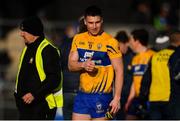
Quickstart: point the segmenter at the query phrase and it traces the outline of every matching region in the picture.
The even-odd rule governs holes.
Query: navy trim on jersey
[[[79,58],[78,62],[79,60],[79,62],[83,62],[90,58],[92,58],[92,59],[95,63],[95,65],[100,66],[106,66],[111,65],[111,62],[107,54],[107,52],[95,51],[84,49],[82,49],[78,48]]]

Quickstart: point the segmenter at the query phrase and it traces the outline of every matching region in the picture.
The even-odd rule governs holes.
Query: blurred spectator
[[[0,50],[0,77],[4,79],[5,79],[6,75],[7,68],[8,66],[11,62],[11,60],[6,49],[4,50]]]
[[[64,103],[63,112],[65,121],[66,120],[71,120],[72,118],[72,114],[74,98],[79,87],[79,77],[80,77],[78,72],[70,72],[68,68],[68,58],[71,47],[72,42],[74,34],[79,33],[85,32],[87,30],[85,25],[84,24],[84,19],[82,16],[79,20],[79,26],[76,28],[72,26],[67,26],[66,30],[65,31],[66,35],[63,41],[63,42],[60,47],[61,48],[62,56],[63,57],[62,60],[63,75],[64,79],[63,85]]]
[[[155,41],[154,50],[157,51],[161,50],[168,47],[170,44],[169,40],[169,36],[167,35],[160,35],[156,37]]]
[[[124,73],[124,80],[121,96],[121,108],[118,113],[117,116],[117,120],[121,120],[125,119],[125,113],[124,109],[125,103],[127,100],[129,94],[132,81],[132,80],[131,63],[132,59],[134,55],[134,54],[130,48],[128,48],[129,40],[129,39],[128,35],[126,31],[119,31],[115,37],[119,42],[120,49],[123,55],[123,59]]]
[[[170,109],[171,115],[170,119],[177,120],[179,120],[180,118],[180,32],[179,30],[177,31],[172,33],[170,37],[170,39],[174,41],[175,42],[175,46],[177,46],[177,48],[176,48],[174,53],[170,56],[169,63],[170,76],[171,82],[171,87],[170,104]]]
[[[167,3],[162,3],[162,5],[160,6],[158,14],[153,18],[153,25],[157,31],[161,32],[164,31],[169,31],[171,27],[169,19],[170,13],[169,15],[170,11],[170,5]]]
[[[135,22],[137,24],[150,24],[151,22],[151,12],[150,3],[147,1],[138,1],[136,7],[134,12],[133,10],[132,21]]]
[[[137,54],[133,57],[132,61],[132,65],[133,81],[128,99],[125,106],[125,110],[128,111],[127,114],[126,119],[132,120],[133,119],[142,119],[146,118],[145,112],[146,106],[147,108],[146,101],[148,100],[141,100],[140,98],[140,94],[143,92],[140,92],[140,88],[141,89],[143,85],[141,85],[143,76],[148,66],[149,61],[154,53],[154,51],[153,51],[146,46],[148,46],[149,34],[147,30],[143,29],[136,29],[131,32],[131,38],[129,42],[131,49]]]
[[[78,31],[77,32],[78,28],[77,23],[72,24],[67,25],[66,29],[65,27],[64,35],[65,34],[63,39],[65,40],[67,38],[68,39],[69,38],[73,38],[74,36]]]
[[[10,62],[7,66],[8,66],[6,72],[5,79],[8,80],[13,81],[13,83],[16,77],[18,67],[19,59],[21,52],[22,48],[23,50],[24,44],[22,40],[21,42],[22,38],[19,35],[19,29],[15,28],[17,29],[13,29],[7,33],[7,35],[4,42],[4,46],[7,50],[8,56],[9,56]]]
[[[6,45],[8,52],[9,55],[11,60],[12,60],[8,68],[7,73],[6,79],[9,80],[14,81],[14,80],[16,77],[17,72],[18,68],[19,60],[21,58],[19,58],[21,54],[21,50],[23,49],[24,45],[23,41],[21,41],[22,39],[19,35],[19,30],[17,30],[17,28],[11,31],[7,34],[6,43]]]
[[[175,47],[174,46],[173,47],[174,43],[171,39],[170,42],[170,46],[163,48],[153,55],[151,62],[145,74],[144,73],[143,81],[145,81],[147,82],[149,87],[146,87],[150,90],[149,91],[147,90],[149,93],[149,100],[150,104],[149,113],[149,119],[154,120],[170,119],[169,118],[170,110],[168,106],[169,105],[170,91],[170,79],[168,65],[168,61],[170,56],[174,51]],[[167,42],[169,39],[169,37],[167,35],[164,40],[163,40],[159,39],[162,41],[166,40]],[[151,85],[150,83],[151,81]]]

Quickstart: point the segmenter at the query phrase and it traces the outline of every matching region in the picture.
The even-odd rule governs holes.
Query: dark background
[[[160,5],[162,2],[166,2],[170,3],[173,9],[173,11],[172,12],[179,8],[179,0],[1,0],[0,9],[0,17],[5,18],[20,18],[36,14],[40,11],[42,11],[46,12],[47,17],[51,19],[58,19],[67,20],[74,19],[80,16],[85,8],[90,5],[96,5],[100,6],[103,10],[104,16],[109,21],[127,22],[128,18],[129,18],[128,14],[136,11],[136,5],[140,2],[148,1],[152,9],[153,14],[156,14]]]

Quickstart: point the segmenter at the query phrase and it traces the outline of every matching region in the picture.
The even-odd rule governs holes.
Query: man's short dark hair
[[[115,37],[119,42],[126,43],[129,41],[129,38],[126,32],[127,31],[119,31]]]
[[[90,7],[86,8],[84,15],[84,17],[91,16],[98,16],[102,17],[102,13],[100,8],[95,5],[91,5],[93,6],[88,6]]]
[[[149,38],[149,34],[147,30],[145,29],[136,29],[132,31],[131,34],[135,40],[138,40],[142,45],[147,46],[148,44]]]

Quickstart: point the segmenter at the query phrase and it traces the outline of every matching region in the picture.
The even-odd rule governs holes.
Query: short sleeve
[[[110,58],[110,59],[115,58],[123,57],[122,56],[120,49],[119,44],[117,40],[113,38],[111,38],[108,42],[108,43],[106,47],[107,47],[107,51],[108,55]]]

